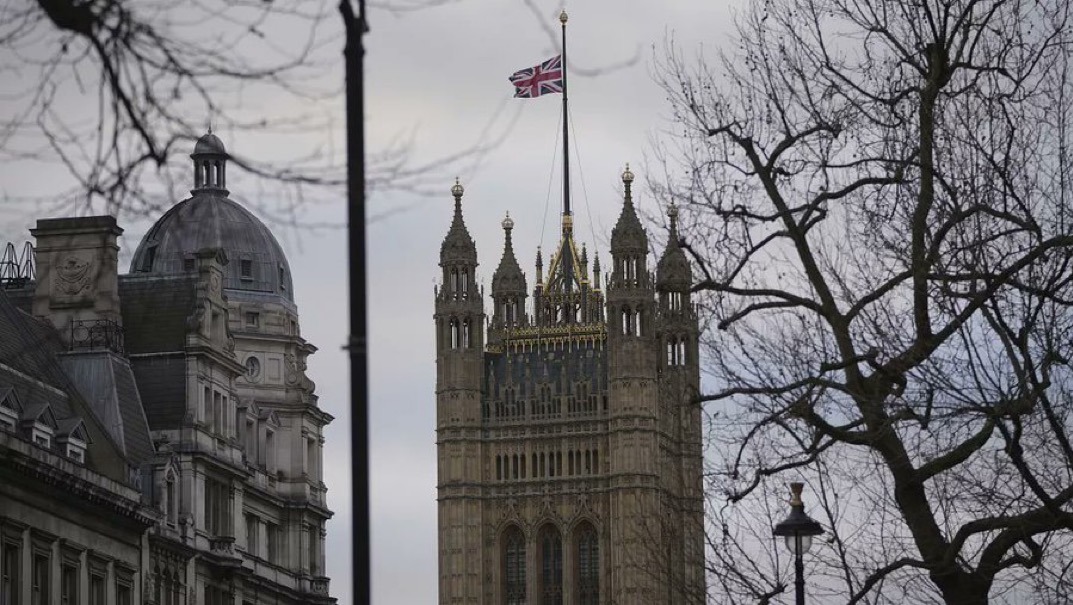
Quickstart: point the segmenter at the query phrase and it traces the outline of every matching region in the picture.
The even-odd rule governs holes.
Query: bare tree
[[[337,116],[342,90],[342,41],[335,1],[311,0],[281,3],[256,0],[197,0],[193,2],[101,0],[40,0],[0,5],[0,75],[6,84],[0,99],[0,159],[6,162],[59,164],[72,180],[39,193],[30,200],[73,210],[157,215],[188,187],[185,167],[168,166],[169,157],[188,154],[194,141],[210,127],[230,133],[269,133],[295,145],[287,157],[266,159],[264,153],[251,154],[232,149],[234,165],[253,177],[248,193],[271,191],[274,204],[260,209],[272,219],[296,222],[296,210],[306,201],[338,196],[345,184],[345,156],[342,144],[337,149],[330,133],[343,131]],[[371,192],[388,189],[425,193],[431,180],[441,185],[446,176],[440,172],[488,151],[495,143],[478,142],[456,154],[419,162],[414,160],[412,132],[367,155],[367,184]],[[381,3],[381,10],[409,10],[436,4],[437,0]],[[308,133],[323,133],[319,143],[310,148]]]
[[[707,393],[701,397],[710,421],[709,587],[716,602],[777,602],[788,597],[790,563],[771,538],[771,526],[789,510],[781,501],[788,480],[806,479],[811,512],[829,532],[807,561],[810,590],[827,602],[1057,603],[1073,591],[1073,447],[1070,443],[1073,376],[1073,240],[1069,184],[1070,6],[1060,0],[769,0],[755,3],[740,20],[735,49],[716,62],[688,61],[671,43],[660,71],[681,136],[668,140],[660,154],[668,177],[655,189],[683,207],[682,234],[699,274],[695,288],[706,320]]]

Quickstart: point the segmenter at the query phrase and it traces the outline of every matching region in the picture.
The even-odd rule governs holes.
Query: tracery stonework
[[[671,604],[704,602],[700,421],[700,408],[692,402],[699,384],[696,316],[689,301],[690,267],[677,242],[675,211],[670,208],[671,237],[653,276],[646,264],[648,241],[629,197],[632,174],[626,172],[623,210],[611,238],[612,268],[602,275],[599,257],[574,243],[572,216],[564,215],[561,241],[551,256],[546,277],[539,249],[532,292],[515,256],[511,237],[514,221],[506,218],[503,256],[492,278],[490,318],[486,317],[482,293],[475,280],[478,254],[461,215],[462,186],[454,186],[455,214],[441,249],[442,282],[435,293],[437,358],[437,445],[439,453],[439,582],[441,603]]]

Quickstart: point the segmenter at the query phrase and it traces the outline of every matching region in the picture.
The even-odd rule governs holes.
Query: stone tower
[[[612,266],[602,285],[599,255],[594,253],[591,276],[587,249],[575,246],[572,214],[563,212],[561,238],[544,273],[543,256],[538,248],[531,306],[526,307],[528,285],[512,246],[513,220],[506,216],[503,255],[493,276],[487,342],[484,338],[483,294],[475,285],[476,247],[463,222],[461,185],[454,185],[455,215],[441,249],[442,285],[436,289],[437,395],[440,602],[486,604],[595,604],[704,603],[700,409],[694,402],[699,384],[696,316],[690,300],[691,273],[688,261],[677,240],[677,211],[668,210],[671,236],[653,277],[647,263],[648,239],[634,208],[630,189],[634,174],[623,173],[624,204],[611,238]]]

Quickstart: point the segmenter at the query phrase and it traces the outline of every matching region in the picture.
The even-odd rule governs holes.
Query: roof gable
[[[23,407],[13,386],[0,386],[0,407],[6,408],[12,410],[18,414],[22,413]]]
[[[42,424],[54,431],[58,428],[58,423],[50,405],[46,402],[40,402],[29,406],[24,411],[22,415],[21,420],[28,423],[32,422]]]

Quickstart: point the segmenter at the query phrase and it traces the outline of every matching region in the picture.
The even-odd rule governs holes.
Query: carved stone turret
[[[503,330],[508,330],[527,325],[525,310],[525,300],[527,296],[527,285],[526,280],[514,253],[511,236],[514,224],[508,213],[502,224],[505,233],[503,254],[499,265],[492,277],[492,291],[493,311],[489,340],[492,344],[500,337]]]
[[[440,568],[441,594],[449,584],[460,587],[461,602],[475,602],[480,592],[480,546],[484,541],[481,528],[466,519],[481,514],[481,503],[471,488],[481,481],[480,457],[481,449],[480,436],[483,339],[485,319],[481,292],[476,288],[475,271],[478,264],[476,248],[464,222],[461,205],[464,188],[457,180],[451,190],[455,204],[453,220],[441,247],[440,262],[442,281],[435,293],[436,358],[437,370],[436,396],[438,468],[438,497],[440,504],[440,544],[455,539],[458,549],[450,566]]]

